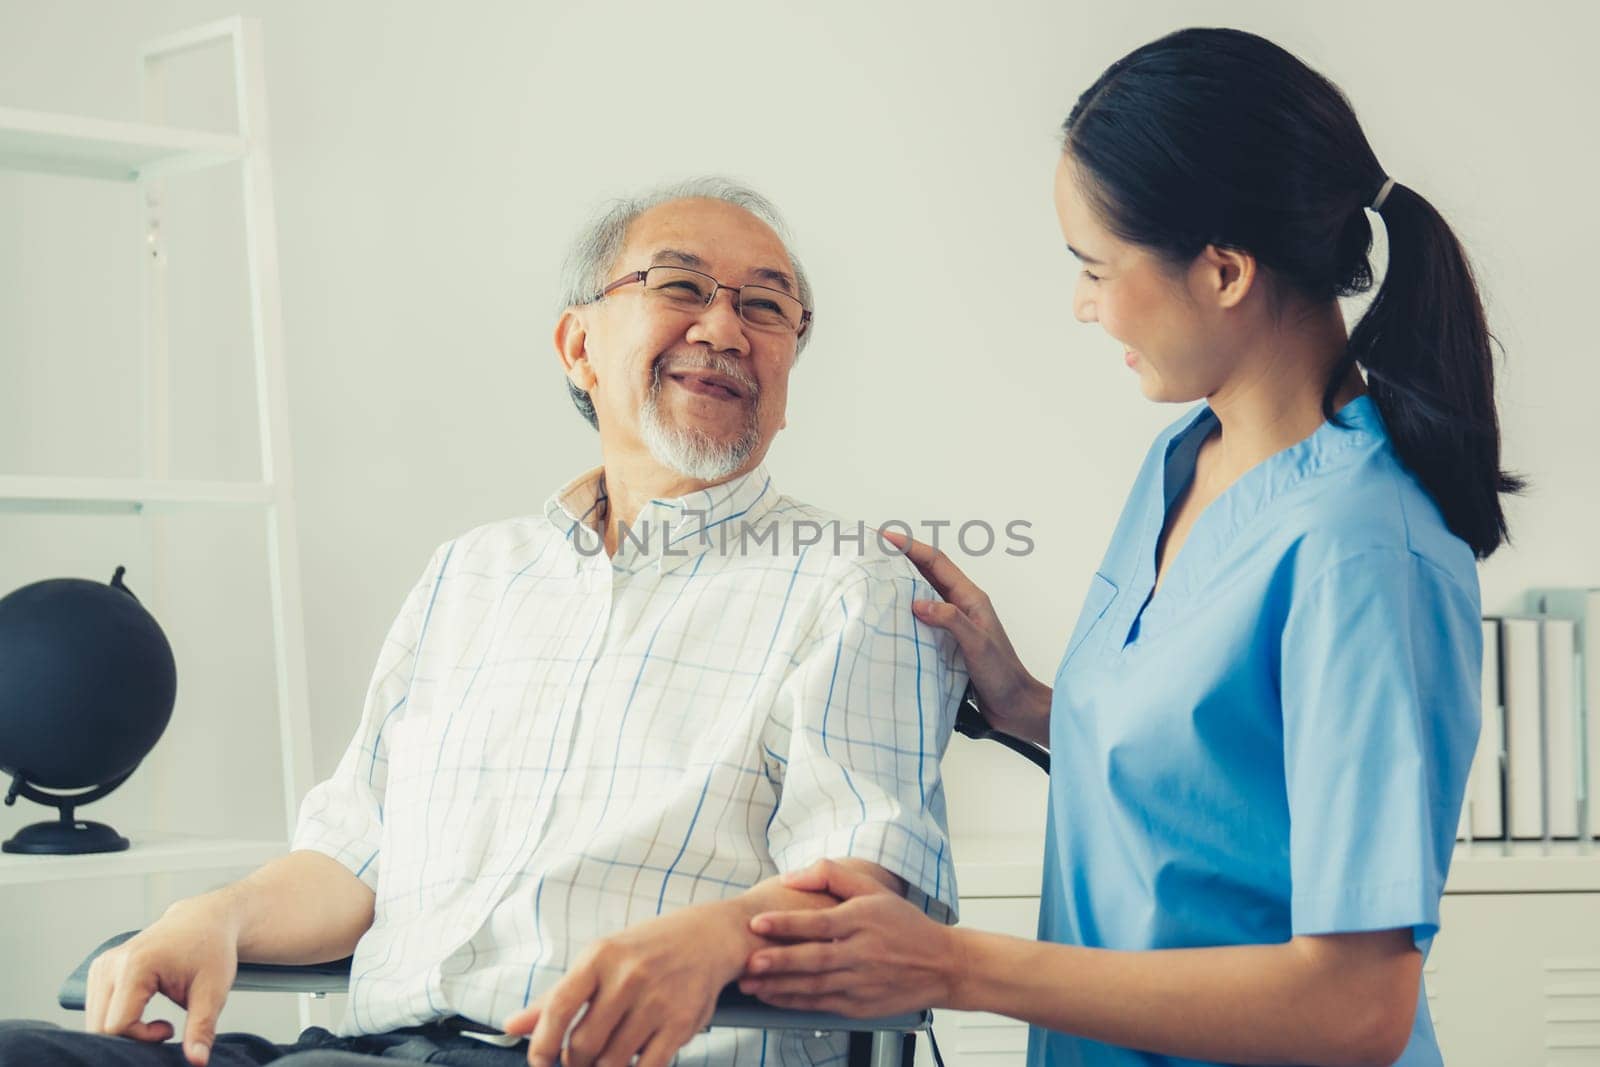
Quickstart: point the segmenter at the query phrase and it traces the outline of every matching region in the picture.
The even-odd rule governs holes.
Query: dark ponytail
[[[1522,480],[1500,469],[1491,339],[1470,265],[1455,235],[1430,203],[1407,187],[1396,183],[1380,209],[1388,236],[1388,271],[1370,306],[1351,333],[1348,358],[1365,369],[1369,390],[1385,422],[1397,453],[1432,495],[1450,529],[1470,545],[1479,558],[1487,558],[1509,536],[1498,494],[1520,492]],[[1323,402],[1326,411],[1338,386],[1331,381]]]
[[[1337,87],[1286,51],[1261,37],[1230,29],[1187,29],[1143,46],[1115,63],[1080,97],[1063,125],[1064,147],[1083,176],[1098,215],[1118,237],[1154,250],[1174,264],[1187,265],[1208,245],[1249,251],[1271,275],[1312,301],[1332,300],[1371,289],[1371,230],[1365,210],[1388,182],[1349,104]],[[1380,204],[1389,242],[1389,267],[1371,305],[1352,332],[1344,360],[1333,370],[1324,393],[1323,412],[1333,419],[1332,400],[1354,364],[1361,367],[1398,456],[1430,494],[1451,530],[1484,559],[1508,538],[1499,494],[1520,491],[1521,480],[1501,470],[1491,343],[1479,294],[1464,252],[1446,223],[1424,198],[1395,183]]]

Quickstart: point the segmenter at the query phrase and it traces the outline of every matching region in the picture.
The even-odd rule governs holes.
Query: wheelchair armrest
[[[93,949],[66,978],[58,989],[58,1003],[64,1010],[81,1011],[85,1009],[88,971],[94,960],[103,953],[131,938],[137,931],[128,931],[114,936]]]
[[[719,996],[710,1027],[861,1032],[908,1032],[927,1029],[931,1024],[931,1011],[913,1012],[879,1018],[855,1019],[835,1014],[774,1008],[740,992],[736,984],[728,985]],[[244,991],[314,993],[344,993],[348,984],[351,960],[347,958],[326,963],[302,965],[240,964],[232,989]],[[78,1011],[85,1009],[88,968],[100,954],[128,940],[139,931],[128,931],[114,936],[96,947],[61,984],[57,1000],[63,1009]]]
[[[932,1024],[932,1012],[927,1010],[873,1018],[852,1018],[832,1013],[803,1011],[773,1007],[741,992],[736,983],[725,987],[720,996],[708,1028],[723,1027],[757,1029],[831,1031],[836,1032],[883,1032],[906,1033],[928,1029]]]
[[[240,963],[232,988],[241,991],[317,993],[342,993],[347,988],[351,961],[347,958],[320,964],[284,965]],[[82,1011],[85,1007],[88,969],[96,957],[132,937],[137,931],[128,931],[112,937],[95,948],[63,982],[58,992],[58,1003],[66,1010]]]

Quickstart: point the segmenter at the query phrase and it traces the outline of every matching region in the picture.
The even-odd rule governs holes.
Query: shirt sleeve
[[[421,579],[411,591],[385,637],[367,694],[358,728],[331,777],[312,788],[302,801],[291,848],[320,852],[340,862],[376,892],[380,867],[379,859],[388,758],[385,730],[399,717],[408,699],[416,654],[425,633],[430,608],[448,556],[448,548],[438,550]]]
[[[936,599],[934,590],[918,578],[867,575],[823,602],[819,629],[790,672],[782,690],[773,747],[782,753],[780,796],[767,833],[770,852],[779,871],[795,870],[822,858],[853,858],[873,862],[907,882],[907,898],[939,921],[954,922],[957,900],[940,767],[966,680],[953,640],[941,630],[918,623],[910,608],[913,599]]]
[[[1282,699],[1286,781],[1291,828],[1292,928],[1296,935],[1412,928],[1414,941],[1423,948],[1438,929],[1440,902],[1479,726],[1481,635],[1477,597],[1430,562],[1405,551],[1367,552],[1332,567],[1294,595],[1282,637]]]

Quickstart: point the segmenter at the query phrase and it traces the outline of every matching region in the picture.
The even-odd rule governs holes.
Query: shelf
[[[1446,893],[1600,892],[1600,841],[1461,842],[1456,845]]]
[[[264,483],[143,480],[0,476],[0,513],[61,514],[137,514],[148,511],[167,511],[219,507],[260,507],[273,503],[273,487]]]
[[[1600,841],[1460,842],[1456,846],[1446,890],[1450,894],[1568,892],[1600,892]],[[953,843],[958,890],[963,898],[1030,897],[1038,895],[1043,875],[1043,838],[1025,835],[999,835],[985,838],[957,838]]]
[[[0,169],[131,182],[172,173],[222,165],[243,158],[248,145],[240,136],[5,108],[0,108]]]
[[[0,886],[28,885],[53,882],[258,866],[287,852],[285,841],[207,838],[169,834],[128,834],[131,846],[124,852],[74,856],[47,856],[0,853]]]

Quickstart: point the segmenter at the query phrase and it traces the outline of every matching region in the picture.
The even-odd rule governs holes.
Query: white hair
[[[689,199],[711,199],[729,203],[746,211],[772,228],[785,246],[795,273],[798,299],[807,308],[814,308],[812,290],[803,267],[793,251],[788,230],[772,202],[748,187],[721,176],[705,176],[655,187],[635,196],[613,200],[580,231],[564,262],[561,275],[562,295],[561,309],[591,303],[613,276],[631,224],[647,211],[662,204]],[[566,385],[576,408],[592,425],[598,427],[597,415],[590,395],[568,380]],[[812,330],[810,324],[797,340],[797,355],[808,343]]]

